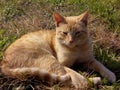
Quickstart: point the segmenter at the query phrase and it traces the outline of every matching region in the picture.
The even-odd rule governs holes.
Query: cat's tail
[[[32,68],[18,68],[12,69],[6,68],[2,68],[2,72],[6,75],[13,78],[17,78],[21,80],[23,80],[27,78],[28,77],[30,77],[37,76],[40,80],[45,81],[51,83],[56,83],[70,81],[71,79],[70,75],[66,74],[61,76],[51,73],[47,72],[46,70],[42,70],[38,68],[34,67]]]

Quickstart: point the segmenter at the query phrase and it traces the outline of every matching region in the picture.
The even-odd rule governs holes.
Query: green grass
[[[112,30],[116,30],[120,29],[119,24],[120,26],[120,16],[119,18],[120,14],[120,9],[119,11],[120,7],[120,1],[118,0],[88,0],[90,1],[86,0],[47,0],[50,2],[55,5],[61,5],[59,4],[63,5],[61,4],[66,5],[73,5],[78,12],[86,10],[88,8],[91,12],[91,13],[96,15],[96,16],[101,18],[104,22],[106,25],[108,29]]]
[[[38,7],[38,11],[40,7],[41,8],[39,5],[41,2],[47,3],[45,4],[50,3],[52,7],[60,6],[64,6],[67,7],[71,6],[72,8],[72,9],[76,12],[71,14],[75,14],[77,15],[79,13],[85,11],[87,8],[92,12],[90,13],[96,15],[96,17],[100,17],[104,23],[107,27],[107,29],[113,30],[113,31],[117,30],[117,32],[120,28],[119,26],[120,24],[120,9],[119,11],[120,7],[120,1],[118,0],[96,0],[98,1],[94,0],[88,0],[90,1],[84,0],[45,0],[47,1],[39,0],[27,0],[29,1],[23,0],[11,0],[7,1],[1,0],[0,3],[0,15],[2,20],[9,21],[11,19],[17,17],[15,16],[20,16],[26,13],[26,9],[27,10],[29,9],[29,5],[36,4]]]
[[[8,36],[5,30],[0,29],[0,61],[2,59],[3,53],[4,50],[18,37],[13,35],[11,34],[12,35],[9,34]],[[5,35],[5,33],[6,33],[6,34]]]
[[[55,10],[56,11],[66,16],[73,15],[78,15],[83,12],[87,9],[89,9],[91,14],[90,15],[90,21],[89,26],[92,33],[97,33],[96,35],[92,35],[93,40],[97,40],[103,35],[99,34],[101,31],[96,29],[101,29],[106,32],[102,32],[103,34],[105,33],[105,36],[103,36],[104,39],[95,44],[95,55],[98,60],[99,60],[114,72],[115,72],[117,77],[117,81],[112,85],[103,80],[103,85],[98,87],[99,88],[93,87],[92,90],[119,90],[120,88],[120,69],[119,71],[120,65],[120,51],[119,53],[120,47],[120,34],[119,36],[120,30],[120,0],[71,0],[0,0],[0,60],[2,60],[3,54],[3,53],[8,46],[14,41],[22,35],[28,32],[35,31],[41,29],[51,29],[55,28],[55,26],[52,18],[52,14]],[[117,33],[115,38],[114,39],[115,44],[111,44],[115,33]],[[59,86],[55,86],[55,90],[57,90]],[[11,82],[8,79],[9,83]]]

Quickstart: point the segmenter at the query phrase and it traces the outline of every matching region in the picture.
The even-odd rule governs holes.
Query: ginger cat
[[[53,17],[54,17],[56,24],[56,30],[42,30],[30,33],[23,36],[19,39],[17,40],[6,49],[2,63],[1,69],[4,74],[14,78],[18,78],[22,80],[26,78],[28,75],[31,76],[36,76],[40,79],[47,82],[58,83],[64,83],[66,82],[71,84],[74,88],[73,90],[88,89],[88,80],[81,75],[68,67],[70,67],[75,63],[80,63],[84,62],[89,65],[87,66],[95,70],[100,73],[103,77],[107,78],[110,82],[115,82],[116,78],[114,74],[106,68],[99,62],[95,59],[93,55],[91,39],[90,38],[87,31],[88,11],[87,11],[82,14],[78,16],[66,17],[64,17],[58,14],[59,13],[54,13]],[[64,90],[72,90],[68,85],[67,89]]]
[[[88,14],[89,14],[87,10],[86,12],[82,14],[79,16],[64,17],[60,15],[57,13],[54,14],[54,16],[56,23],[57,28],[56,29],[56,44],[55,46],[57,54],[57,57],[60,63],[65,66],[71,67],[73,64],[78,63],[86,63],[89,68],[93,69],[98,72],[104,77],[108,79],[108,81],[112,83],[116,81],[116,77],[114,73],[109,70],[103,65],[94,58],[93,51],[92,43],[91,38],[90,38],[87,30]]]

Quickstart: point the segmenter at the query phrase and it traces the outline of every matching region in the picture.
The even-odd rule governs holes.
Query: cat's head
[[[59,42],[59,43],[68,47],[73,48],[84,43],[85,43],[88,38],[87,27],[88,17],[88,13],[89,15],[88,11],[85,12],[81,14],[82,15],[76,16],[64,17],[57,13],[54,13],[53,16],[55,20],[56,24],[56,38]]]

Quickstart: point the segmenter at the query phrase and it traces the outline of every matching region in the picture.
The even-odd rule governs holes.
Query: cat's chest
[[[75,51],[60,51],[57,53],[57,57],[60,63],[67,66],[71,66],[76,62],[79,60],[81,61],[79,62],[83,62],[87,59],[85,58],[89,56],[89,52],[87,51],[77,50]]]

